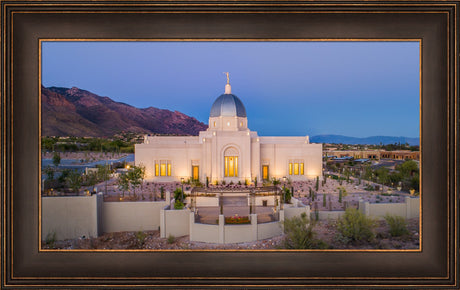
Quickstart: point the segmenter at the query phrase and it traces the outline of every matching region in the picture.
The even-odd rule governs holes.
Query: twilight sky
[[[327,134],[335,134],[359,137],[382,135],[387,136],[419,137],[419,42],[42,42],[42,82],[44,86],[77,87],[140,108],[152,106],[173,111],[177,110],[207,123],[211,106],[215,99],[224,92],[226,78],[223,72],[230,72],[230,81],[233,93],[241,99],[246,108],[249,128],[263,136],[297,136]]]

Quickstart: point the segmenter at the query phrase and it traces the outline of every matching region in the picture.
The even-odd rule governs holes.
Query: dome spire
[[[229,80],[229,72],[224,72],[224,74],[226,74],[227,79],[227,83],[225,87],[225,94],[231,94],[231,86]]]

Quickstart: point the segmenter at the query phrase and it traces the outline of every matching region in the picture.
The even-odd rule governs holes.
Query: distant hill
[[[379,145],[380,143],[384,144],[390,144],[399,143],[403,144],[407,143],[412,146],[419,145],[421,139],[417,138],[400,137],[388,136],[374,136],[362,138],[353,137],[338,135],[319,135],[310,137],[310,141],[314,143],[329,143],[359,145]]]
[[[116,102],[108,97],[102,97],[92,93],[75,87],[71,88],[52,87],[46,88],[42,86],[42,136],[84,136],[99,137],[110,136],[123,131],[152,134],[198,135],[199,131],[206,130],[207,125],[178,111],[172,111],[150,107],[140,109],[120,102]]]

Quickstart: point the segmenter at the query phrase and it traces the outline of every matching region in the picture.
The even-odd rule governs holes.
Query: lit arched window
[[[225,177],[238,177],[238,151],[235,147],[230,147],[225,150],[224,155],[224,172]]]

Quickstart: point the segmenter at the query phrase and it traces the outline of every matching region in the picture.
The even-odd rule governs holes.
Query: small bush
[[[176,202],[174,204],[174,209],[183,209],[184,207],[184,202],[183,204],[180,200],[176,200]]]
[[[174,191],[174,197],[176,201],[181,200],[179,201],[183,201],[183,196],[184,196],[181,188],[176,188]]]
[[[147,234],[141,231],[137,231],[135,235],[137,239],[137,241],[140,247],[142,247],[144,245],[146,237],[147,237]]]
[[[403,217],[399,216],[386,215],[384,218],[390,228],[389,233],[390,231],[391,236],[396,237],[404,235],[409,233],[407,226],[406,220]]]
[[[167,241],[170,245],[171,244],[175,242],[175,237],[174,236],[170,234],[167,239]]]
[[[373,186],[368,184],[369,185],[365,185],[367,186],[363,188],[368,191],[373,191],[374,189],[374,187]]]
[[[313,230],[315,224],[308,220],[306,214],[302,213],[300,217],[294,217],[290,219],[286,219],[284,222],[284,228],[286,235],[284,242],[285,248],[290,249],[324,249],[329,247],[323,240],[316,239],[316,235]]]
[[[54,246],[56,239],[56,232],[51,232],[53,233],[48,233],[45,240],[46,246],[47,244],[50,248],[54,248]]]
[[[338,219],[337,226],[338,231],[343,237],[347,238],[351,241],[370,241],[374,236],[375,221],[367,217],[358,210],[354,208],[347,208],[344,215]]]

